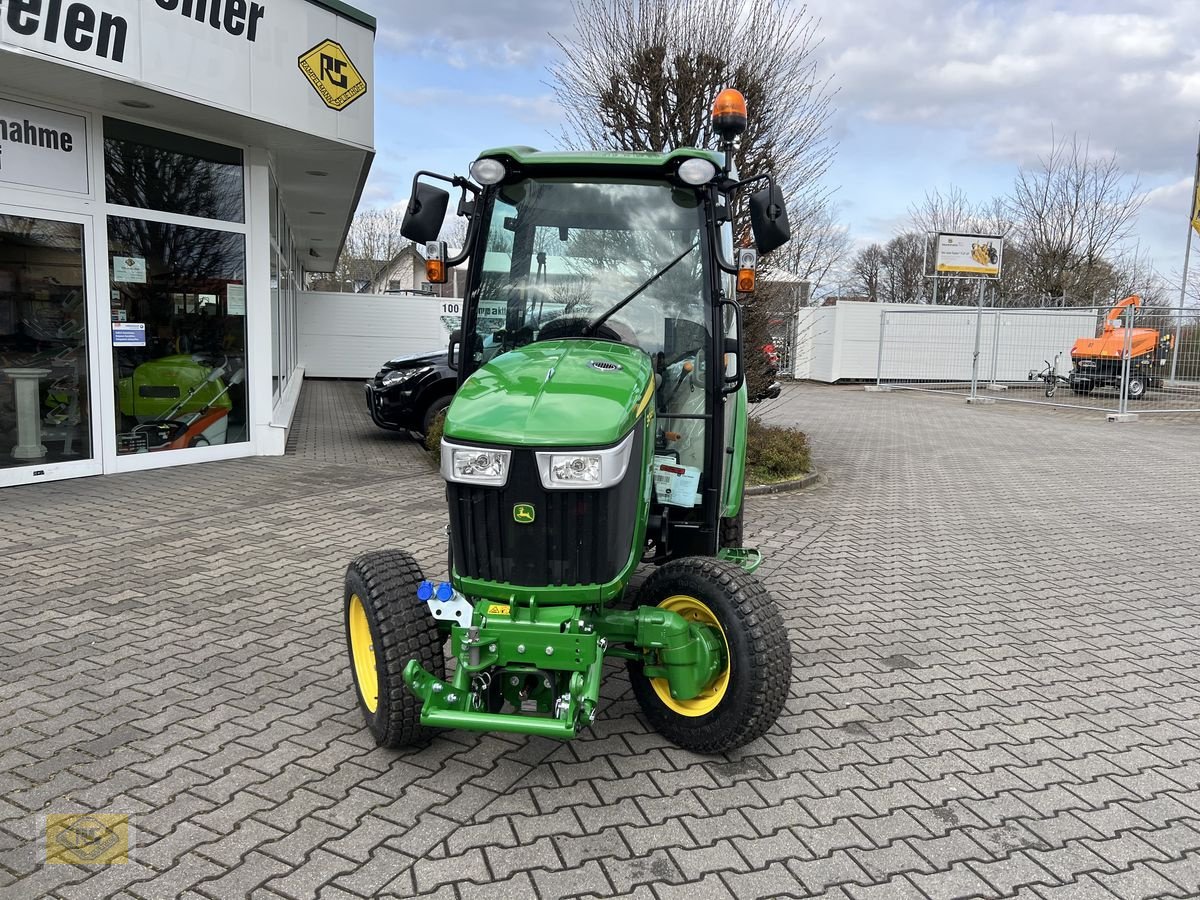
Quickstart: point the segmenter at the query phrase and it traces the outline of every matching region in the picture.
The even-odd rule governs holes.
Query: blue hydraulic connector
[[[433,583],[427,580],[422,580],[417,588],[417,599],[422,602],[427,602],[434,596],[435,590]]]
[[[436,594],[437,599],[444,602],[451,600],[454,596],[454,590],[452,586],[449,582],[441,582],[437,585]]]

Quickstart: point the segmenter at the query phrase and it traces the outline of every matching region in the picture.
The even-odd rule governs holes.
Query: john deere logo
[[[328,108],[340,111],[367,92],[367,84],[350,59],[341,45],[331,40],[325,40],[300,56],[298,60],[299,67]]]
[[[513,506],[513,517],[515,522],[522,524],[529,524],[535,522],[535,508],[530,504],[520,503]]]

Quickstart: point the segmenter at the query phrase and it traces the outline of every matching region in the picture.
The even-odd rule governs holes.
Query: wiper
[[[699,246],[699,238],[694,243],[683,251],[604,313],[600,317],[583,328],[581,332],[582,336],[590,336],[613,315],[617,313],[646,289],[667,273],[683,259]]]

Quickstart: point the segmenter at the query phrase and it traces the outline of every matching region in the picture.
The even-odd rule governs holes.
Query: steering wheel
[[[543,340],[576,337],[593,337],[618,342],[622,340],[619,334],[607,326],[602,324],[591,333],[586,335],[585,331],[591,323],[588,318],[580,316],[566,316],[551,321],[542,327],[538,336],[538,340]]]

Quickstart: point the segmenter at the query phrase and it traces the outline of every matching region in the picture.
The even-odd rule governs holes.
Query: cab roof
[[[585,168],[600,167],[654,169],[659,170],[670,168],[688,158],[702,158],[711,162],[720,169],[723,163],[722,155],[714,151],[695,148],[680,148],[665,152],[633,151],[540,151],[532,147],[518,145],[488,149],[479,154],[479,158],[510,159],[522,168],[537,169],[544,167],[571,168]]]

